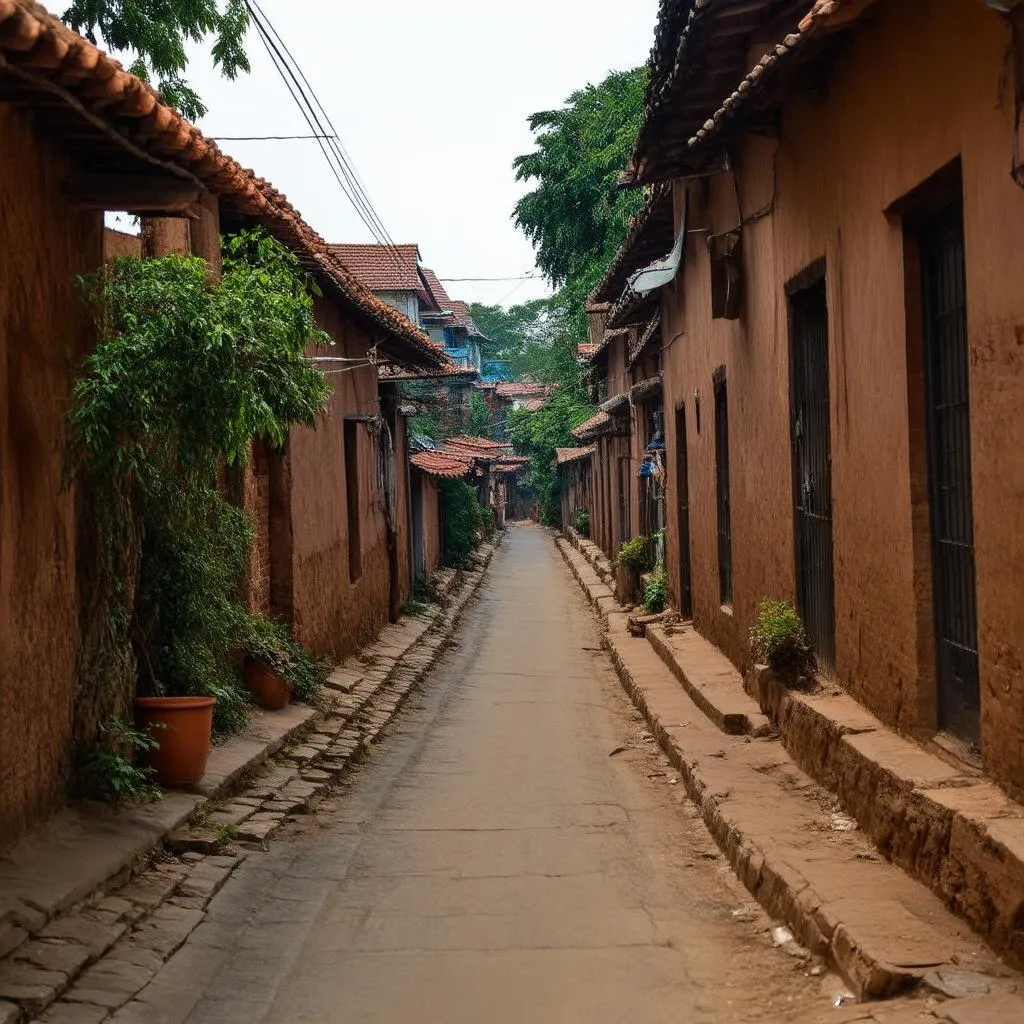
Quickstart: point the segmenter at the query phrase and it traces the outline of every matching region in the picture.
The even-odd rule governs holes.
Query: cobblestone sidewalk
[[[487,544],[480,551],[481,566],[458,576],[443,606],[432,606],[423,616],[407,618],[384,629],[375,642],[337,668],[329,677],[324,691],[324,714],[308,734],[263,765],[228,799],[202,809],[198,818],[170,835],[164,847],[155,851],[141,871],[97,891],[44,926],[0,962],[0,1024],[19,1024],[36,1019],[51,1024],[99,1024],[141,990],[202,921],[209,902],[244,858],[259,850],[297,814],[312,813],[349,767],[376,742],[412,690],[435,663],[450,640],[463,609],[482,581],[495,547]]]

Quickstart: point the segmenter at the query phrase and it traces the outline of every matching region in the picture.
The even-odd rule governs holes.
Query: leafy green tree
[[[552,305],[551,298],[541,298],[525,303],[508,307],[471,303],[470,312],[474,321],[493,344],[487,354],[493,353],[500,358],[508,358],[509,354],[530,341],[542,342],[546,340],[548,315]]]
[[[556,287],[563,289],[563,298],[578,328],[583,328],[583,304],[624,238],[630,216],[643,204],[641,192],[618,190],[617,179],[630,159],[642,116],[647,78],[646,66],[629,71],[612,73],[598,85],[589,85],[573,93],[562,108],[534,113],[529,121],[537,149],[514,160],[516,179],[536,184],[514,207],[514,220],[535,246],[537,265]]]
[[[531,458],[531,483],[539,498],[542,521],[550,525],[560,525],[560,483],[555,464],[555,448],[578,445],[571,431],[594,414],[594,410],[576,389],[570,386],[558,387],[549,400],[535,413],[514,409],[509,418],[511,437],[516,451]]]
[[[241,72],[248,72],[250,67],[243,43],[250,19],[246,0],[227,0],[223,5],[216,0],[73,0],[62,19],[94,43],[102,41],[108,49],[132,55],[129,71],[147,81],[153,80],[165,98],[185,116],[193,120],[205,115],[207,108],[182,76],[187,67],[186,45],[213,37],[212,54],[214,64],[232,81]]]

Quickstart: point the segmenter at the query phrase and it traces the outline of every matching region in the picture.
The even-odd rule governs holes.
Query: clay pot
[[[291,697],[291,687],[276,670],[253,658],[245,658],[244,676],[247,687],[258,705],[265,710],[279,710],[288,705]]]
[[[149,765],[154,770],[157,782],[162,786],[183,786],[199,782],[204,776],[211,743],[213,709],[217,699],[211,697],[198,696],[194,697],[148,697],[135,699],[135,719],[140,729],[147,730],[152,726],[151,734],[159,744],[159,748],[148,752]]]

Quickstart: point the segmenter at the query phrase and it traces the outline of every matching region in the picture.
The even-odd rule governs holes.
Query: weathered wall
[[[790,464],[787,281],[821,257],[827,260],[837,679],[887,722],[909,732],[935,728],[935,682],[928,655],[930,612],[914,557],[903,223],[885,210],[956,157],[962,158],[970,353],[973,479],[984,759],[988,770],[1017,793],[1024,789],[1024,602],[1020,602],[1020,567],[1024,562],[1024,474],[1018,413],[1022,392],[1024,323],[1017,256],[1024,229],[1024,194],[1008,174],[1014,151],[1012,76],[1006,72],[1010,32],[1004,19],[971,0],[894,0],[874,10],[830,63],[827,90],[799,92],[784,111],[780,141],[753,140],[736,153],[744,215],[774,199],[774,211],[743,230],[746,309],[737,322],[711,321],[708,260],[703,245],[691,235],[683,281],[665,290],[666,384],[666,409],[685,401],[690,457],[691,543],[696,624],[741,666],[748,658],[744,639],[760,596],[794,596],[792,473]],[[725,365],[729,392],[734,598],[731,610],[719,607],[715,523],[713,371]],[[707,197],[691,185],[691,224],[721,232],[737,223],[736,190],[725,175],[712,180]],[[678,538],[668,538],[673,580],[678,577]],[[666,418],[670,445],[674,444],[674,414]],[[670,473],[669,508],[676,505]]]
[[[330,375],[333,392],[325,418],[314,429],[296,428],[290,434],[288,460],[291,485],[292,577],[292,609],[297,636],[317,654],[342,659],[387,622],[389,591],[388,563],[382,493],[378,482],[377,441],[363,421],[356,424],[360,530],[362,573],[354,582],[349,579],[349,527],[346,497],[344,423],[346,416],[373,416],[379,411],[376,367],[364,366]],[[317,320],[332,336],[336,345],[317,354],[354,358],[365,357],[371,341],[363,330],[342,317],[332,303],[323,298],[317,301]],[[345,364],[330,364],[333,370]]]
[[[425,571],[428,575],[433,572],[441,565],[443,554],[443,543],[440,502],[440,491],[436,481],[432,478],[424,475],[422,479],[421,497],[422,506],[424,564]]]
[[[62,449],[72,378],[93,337],[88,315],[74,284],[75,277],[102,265],[103,253],[102,223],[99,214],[74,212],[61,199],[70,167],[57,150],[38,136],[28,115],[11,104],[0,103],[0,334],[0,642],[0,849],[12,843],[21,833],[59,805],[71,733],[78,635],[73,491],[62,489]]]
[[[110,260],[120,256],[128,256],[141,257],[141,236],[132,234],[106,227],[103,233],[104,260]]]

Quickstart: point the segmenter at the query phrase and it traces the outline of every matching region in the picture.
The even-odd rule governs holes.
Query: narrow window
[[[355,420],[344,420],[344,447],[347,524],[349,555],[349,574],[350,582],[355,582],[362,574],[362,560],[359,501],[358,424]]]
[[[725,368],[720,366],[714,377],[716,482],[718,561],[721,605],[732,604],[732,579],[731,526],[729,488],[728,413],[728,404]]]

